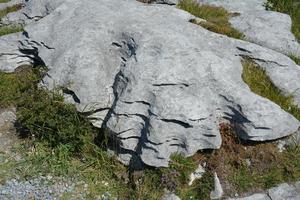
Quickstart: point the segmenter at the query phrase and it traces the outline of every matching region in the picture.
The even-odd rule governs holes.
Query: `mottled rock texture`
[[[242,70],[241,60],[245,57],[251,58],[264,68],[274,83],[286,94],[294,94],[296,103],[300,101],[300,68],[285,55],[261,46],[215,34],[188,21],[194,17],[176,7],[162,4],[144,4],[135,0],[42,0],[31,0],[24,2],[25,8],[8,16],[8,20],[21,20],[26,26],[23,34],[14,36],[6,42],[16,44],[8,49],[0,46],[0,70],[13,71],[19,64],[8,56],[9,51],[19,59],[21,55],[35,64],[48,66],[49,71],[42,84],[50,89],[60,86],[65,87],[66,100],[75,104],[80,112],[85,112],[91,119],[94,125],[105,129],[114,142],[113,149],[123,163],[136,165],[145,164],[158,167],[167,166],[171,154],[179,152],[189,157],[201,149],[218,149],[222,143],[218,125],[224,121],[234,123],[240,137],[248,140],[261,141],[277,139],[294,133],[299,127],[299,121],[272,102],[253,93],[241,78]],[[10,65],[3,67],[8,58]]]

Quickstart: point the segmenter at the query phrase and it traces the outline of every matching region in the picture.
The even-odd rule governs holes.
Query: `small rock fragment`
[[[162,199],[163,200],[181,200],[178,196],[173,193],[172,193],[168,191],[166,191]]]
[[[111,196],[112,195],[108,192],[104,192],[106,193],[102,194],[101,199],[104,200],[109,200]]]
[[[210,198],[214,200],[216,199],[220,199],[223,195],[223,193],[224,193],[219,179],[216,172],[214,174],[214,189],[215,190],[211,191],[210,196]]]
[[[191,186],[196,179],[198,179],[202,178],[203,174],[205,173],[205,169],[203,168],[201,164],[200,163],[198,167],[190,176],[190,181],[188,185]]]

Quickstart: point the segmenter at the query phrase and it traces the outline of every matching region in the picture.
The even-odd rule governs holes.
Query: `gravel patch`
[[[40,200],[38,199],[48,200],[52,200],[59,199],[66,193],[71,193],[74,198],[76,195],[76,199],[85,199],[85,194],[79,194],[75,192],[76,182],[69,180],[67,181],[62,178],[58,178],[54,179],[50,176],[46,177],[40,177],[32,180],[26,181],[19,181],[14,179],[7,181],[4,185],[0,186],[0,199],[3,200],[17,200],[15,199],[22,200],[33,199]]]

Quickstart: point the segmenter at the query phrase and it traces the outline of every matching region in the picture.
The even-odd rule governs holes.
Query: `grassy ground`
[[[23,66],[12,74],[0,73],[0,94],[0,106],[5,107],[17,106],[18,126],[18,131],[24,138],[24,142],[15,149],[22,155],[22,160],[14,160],[8,157],[8,161],[0,165],[0,183],[12,178],[16,178],[29,180],[37,176],[46,175],[73,177],[88,184],[88,198],[93,199],[107,191],[121,199],[160,199],[163,194],[165,188],[176,193],[183,199],[209,199],[210,192],[213,188],[213,172],[217,172],[227,195],[245,192],[254,192],[261,188],[268,188],[282,182],[300,180],[300,152],[297,146],[291,147],[283,153],[279,153],[275,144],[271,143],[259,144],[247,144],[237,138],[236,134],[229,124],[220,124],[220,131],[223,141],[221,149],[217,150],[200,152],[191,158],[185,158],[179,154],[173,155],[169,168],[153,169],[147,169],[141,172],[133,172],[108,155],[104,146],[95,146],[95,140],[100,132],[96,129],[82,116],[78,113],[73,105],[64,104],[62,96],[57,92],[52,92],[36,87],[45,71]],[[260,70],[253,62],[245,60],[243,77],[252,89],[263,96],[270,92],[269,98],[287,108],[293,114],[299,119],[299,109],[294,107],[290,108],[291,98],[282,97],[277,89],[271,84],[264,71]],[[196,181],[192,186],[188,186],[189,175],[198,165],[206,163],[207,174],[200,180]],[[83,186],[78,186],[80,191]],[[251,163],[249,166],[247,160]]]
[[[208,168],[217,172],[223,184],[225,191],[231,191],[231,194],[247,192],[254,192],[260,189],[266,189],[275,186],[280,183],[292,181],[300,179],[300,157],[299,159],[300,151],[295,145],[282,153],[278,152],[278,149],[275,144],[271,143],[246,143],[238,139],[235,132],[231,126],[227,124],[220,124],[220,132],[222,136],[223,142],[221,149],[215,151],[207,157]]]
[[[202,21],[198,22],[198,20],[192,20],[191,22],[195,23],[211,31],[229,36],[234,38],[241,39],[243,38],[243,34],[238,31],[232,27],[229,21],[230,18],[233,14],[230,13],[223,8],[206,5],[200,5],[194,0],[180,0],[178,4],[178,7],[194,15],[195,16],[205,20],[207,21]]]

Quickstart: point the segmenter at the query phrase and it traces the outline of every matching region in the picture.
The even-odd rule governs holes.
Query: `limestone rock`
[[[180,198],[176,195],[174,193],[166,192],[162,198],[162,200],[180,200]]]
[[[276,85],[285,93],[295,95],[295,99],[300,103],[300,90],[294,90],[300,87],[300,68],[291,60],[282,54],[255,44],[226,37],[209,31],[188,21],[194,17],[187,13],[172,6],[157,4],[148,5],[134,0],[97,0],[45,0],[41,1],[31,0],[25,2],[25,8],[10,18],[16,20],[23,15],[30,16],[31,20],[25,20],[25,31],[16,42],[14,39],[6,41],[15,44],[3,55],[0,47],[0,70],[5,70],[3,63],[7,62],[9,51],[15,56],[16,50],[32,62],[47,66],[49,70],[42,83],[50,89],[60,86],[64,87],[68,101],[74,103],[79,111],[90,117],[95,126],[105,128],[114,142],[113,149],[124,164],[145,164],[158,167],[167,166],[172,154],[178,152],[189,157],[201,149],[217,149],[222,144],[218,125],[223,122],[229,122],[235,125],[241,138],[256,141],[272,140],[292,134],[299,128],[299,121],[272,102],[253,93],[241,78],[242,71],[241,58],[246,57],[251,58],[262,66]],[[12,71],[19,65],[12,61],[7,71]]]
[[[270,198],[267,194],[260,193],[258,193],[247,197],[235,198],[231,199],[233,198],[229,198],[228,200],[273,200],[271,199]]]
[[[216,6],[224,7],[226,9],[231,12],[236,12],[241,14],[231,18],[230,22],[234,27],[245,35],[247,40],[252,42],[269,48],[288,55],[292,55],[300,57],[300,45],[294,36],[291,32],[291,26],[292,24],[290,16],[286,14],[271,11],[267,11],[264,6],[267,1],[265,0],[234,0],[236,1],[228,0],[198,0],[199,2]]]
[[[277,187],[272,188],[268,190],[269,197],[273,200],[283,200],[281,199],[290,200],[299,200],[300,198],[300,182],[296,182],[295,184],[289,184],[285,183],[280,185]]]
[[[11,150],[16,143],[17,143],[18,139],[14,126],[14,124],[16,120],[16,113],[15,115],[16,110],[13,108],[9,108],[11,109],[0,109],[0,152],[4,152],[10,155],[11,156],[16,157],[16,155],[15,154],[11,152]],[[0,162],[1,164],[1,160]]]
[[[205,172],[204,166],[203,168],[201,164],[199,164],[197,169],[190,175],[190,183],[189,181],[188,185],[191,186],[195,180],[202,178],[202,177]]]
[[[216,173],[215,171],[214,176],[214,189],[212,192],[211,190],[210,197],[212,200],[221,199],[224,193],[219,179]]]

